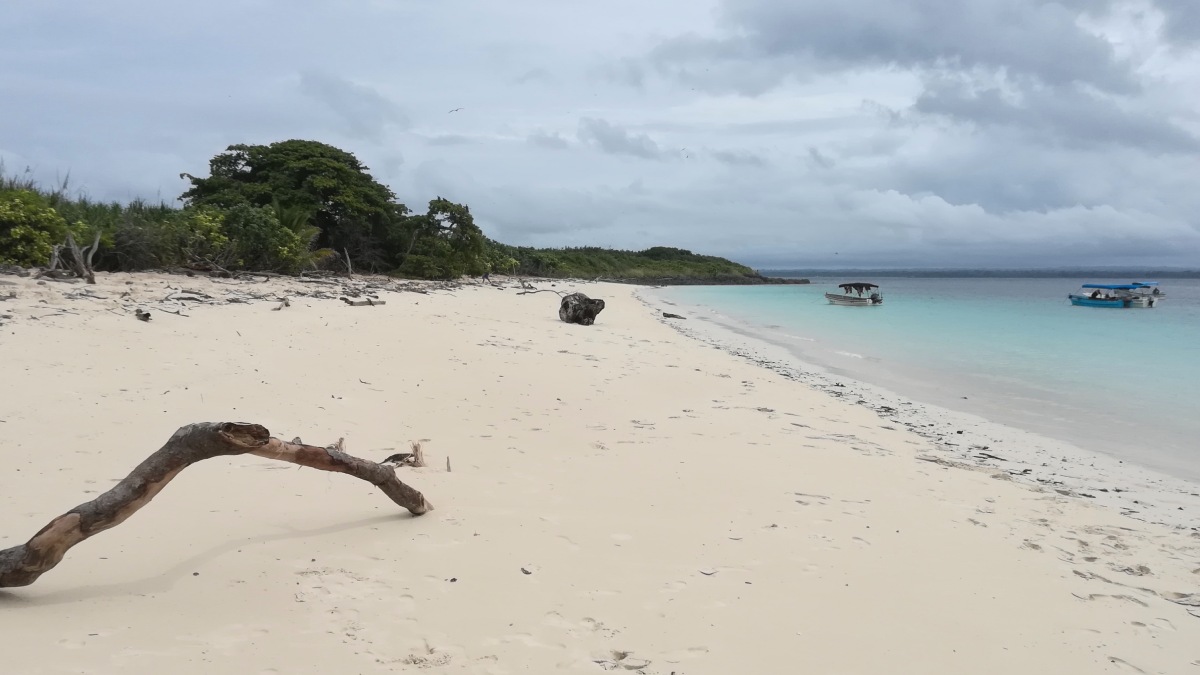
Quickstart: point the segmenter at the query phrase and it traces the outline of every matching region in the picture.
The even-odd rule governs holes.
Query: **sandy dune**
[[[157,300],[176,287],[218,294],[230,285],[187,277],[104,275],[92,298],[64,298],[82,287],[1,276],[0,329],[0,548],[20,544],[56,515],[108,488],[182,425],[203,420],[263,423],[278,437],[323,444],[344,436],[349,452],[376,460],[423,438],[431,467],[402,472],[437,508],[414,519],[362,481],[249,457],[210,460],[188,468],[141,513],[71,550],[63,562],[30,587],[0,590],[0,635],[4,673],[541,673],[618,671],[686,675],[750,673],[1187,673],[1200,669],[1200,609],[1175,602],[1200,589],[1200,534],[1126,519],[1115,511],[972,471],[918,461],[930,442],[860,407],[805,387],[682,336],[664,324],[623,286],[558,284],[608,301],[595,326],[559,323],[556,295],[474,285],[449,293],[386,293],[384,307],[349,307],[335,299],[296,298],[280,312],[269,302],[197,307],[139,323],[120,302]],[[277,280],[268,286],[285,295],[301,285]]]

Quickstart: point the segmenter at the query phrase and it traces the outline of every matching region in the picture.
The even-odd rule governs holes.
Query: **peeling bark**
[[[289,443],[270,436],[269,430],[259,425],[238,423],[199,423],[183,427],[174,433],[164,446],[138,465],[129,475],[108,491],[54,519],[24,544],[0,551],[0,588],[29,585],[60,562],[71,547],[100,532],[117,526],[147,504],[177,475],[190,464],[213,457],[251,454],[322,470],[345,473],[376,485],[393,501],[418,516],[433,508],[420,492],[400,481],[393,468],[345,454],[341,442],[325,448],[306,445],[297,440]]]

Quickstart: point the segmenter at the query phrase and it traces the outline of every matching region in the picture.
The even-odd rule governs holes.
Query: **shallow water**
[[[1168,297],[1152,309],[1102,309],[1071,306],[1065,297],[1087,281],[1128,282],[1124,279],[947,279],[895,278],[879,279],[886,302],[880,307],[841,307],[828,304],[823,295],[847,279],[814,279],[811,285],[736,287],[675,287],[655,291],[666,301],[709,308],[711,320],[726,317],[765,340],[786,346],[801,359],[836,374],[884,387],[910,398],[964,411],[1190,478],[1200,477],[1200,280],[1166,280],[1161,284]]]

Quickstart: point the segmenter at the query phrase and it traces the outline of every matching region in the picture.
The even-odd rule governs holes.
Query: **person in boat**
[[[1100,298],[1101,293],[1099,289],[1095,289],[1092,293],[1090,297],[1093,299],[1097,299]]]

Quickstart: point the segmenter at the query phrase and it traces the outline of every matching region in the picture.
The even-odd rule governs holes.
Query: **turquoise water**
[[[683,305],[699,305],[731,319],[763,339],[787,347],[804,361],[839,375],[884,387],[902,396],[970,413],[1191,478],[1200,476],[1200,280],[1163,280],[1167,298],[1152,309],[1101,309],[1070,306],[1066,296],[1087,281],[1125,283],[1127,279],[953,279],[879,278],[886,303],[878,307],[842,307],[830,305],[823,297],[844,279],[813,279],[811,285],[752,287],[677,287],[655,291],[661,298]]]

